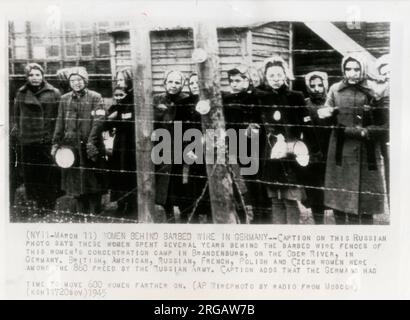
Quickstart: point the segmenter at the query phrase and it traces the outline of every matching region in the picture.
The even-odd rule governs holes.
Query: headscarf
[[[68,80],[70,80],[71,76],[75,75],[79,75],[84,81],[86,88],[88,85],[89,77],[87,72],[85,68],[83,67],[72,67],[74,68],[70,68],[69,71]]]
[[[44,70],[39,64],[35,63],[30,63],[25,66],[24,70],[26,77],[28,77],[30,72],[34,69],[39,70],[42,74],[44,78]]]
[[[344,56],[342,60],[341,69],[343,75],[345,78],[345,67],[347,62],[350,61],[355,61],[359,63],[360,68],[359,83],[366,79],[368,73],[366,60],[362,55],[353,53],[348,55]]]
[[[325,99],[326,97],[329,85],[328,81],[328,77],[327,73],[319,71],[314,71],[305,75],[305,83],[309,96],[315,96],[313,92],[311,90],[310,85],[310,81],[314,78],[320,78],[322,81],[324,87],[324,91],[321,95],[320,97],[315,97],[315,99]]]

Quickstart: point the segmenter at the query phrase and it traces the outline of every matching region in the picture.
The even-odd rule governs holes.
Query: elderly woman
[[[44,76],[44,71],[41,66],[35,63],[31,63],[26,66],[25,71],[27,80],[26,84],[19,89],[15,98],[14,113],[14,126],[12,133],[17,139],[20,146],[23,176],[25,188],[26,196],[28,200],[34,200],[39,208],[53,209],[60,190],[59,186],[60,180],[58,169],[54,167],[52,158],[49,153],[51,146],[51,142],[58,110],[58,105],[60,101],[60,91],[45,81]]]
[[[305,84],[309,96],[306,100],[306,105],[309,111],[309,115],[312,122],[313,128],[305,138],[307,144],[310,152],[310,160],[309,164],[305,169],[305,182],[307,197],[307,201],[303,203],[311,209],[315,224],[324,224],[324,216],[325,206],[323,205],[324,195],[323,191],[328,147],[332,122],[328,119],[319,119],[318,110],[324,107],[327,95],[328,85],[328,75],[324,72],[314,71],[309,73],[305,77]]]
[[[385,213],[386,190],[382,172],[383,168],[383,161],[381,153],[381,145],[384,140],[385,132],[379,129],[385,129],[386,120],[383,114],[379,114],[372,104],[374,99],[374,92],[369,86],[367,79],[367,69],[365,61],[360,55],[348,55],[342,59],[342,68],[343,80],[333,85],[330,89],[325,106],[320,113],[321,118],[332,117],[336,128],[332,129],[327,160],[325,184],[325,204],[334,210],[336,223],[345,225],[347,217],[349,224],[373,224],[373,214]]]
[[[173,70],[166,73],[164,77],[164,84],[165,92],[155,96],[153,100],[155,122],[154,129],[164,129],[170,131],[172,142],[174,139],[173,125],[175,121],[183,121],[184,115],[183,100],[189,96],[182,91],[185,81],[184,75],[178,71]],[[156,203],[164,207],[166,214],[167,222],[175,222],[173,207],[178,206],[185,207],[183,191],[183,164],[174,164],[175,154],[172,154],[172,164],[160,164],[156,166]],[[173,151],[173,142],[171,148]]]
[[[75,157],[75,161],[72,167],[62,169],[62,189],[76,200],[77,207],[77,211],[81,213],[99,213],[101,209],[101,196],[103,192],[103,175],[100,169],[103,168],[105,159],[104,148],[102,138],[102,133],[105,116],[105,112],[102,98],[100,94],[87,88],[88,82],[88,75],[85,69],[79,67],[70,69],[70,74],[68,78],[72,91],[63,95],[59,107],[57,121],[53,139],[53,143],[52,154],[54,155],[59,147],[66,146],[70,148],[73,152]]]
[[[303,125],[310,123],[302,92],[292,91],[288,88],[288,82],[292,77],[285,61],[279,57],[274,57],[266,61],[264,70],[267,86],[271,89],[261,99],[262,104],[261,117],[264,124],[266,139],[264,158],[262,162],[262,179],[266,183],[267,195],[271,202],[271,215],[266,218],[266,223],[285,224],[298,224],[300,216],[298,202],[305,199],[305,190],[297,185],[301,183],[300,167],[295,160],[295,156],[288,152],[287,145],[296,142],[301,139]]]

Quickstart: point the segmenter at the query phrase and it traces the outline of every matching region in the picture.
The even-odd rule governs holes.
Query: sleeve
[[[20,128],[19,129],[20,123],[20,108],[19,99],[19,95],[18,93],[15,99],[14,98],[13,111],[13,117],[12,122],[13,126],[11,131],[11,135],[15,137],[17,137],[19,136]]]
[[[50,110],[46,113],[47,119],[45,119],[45,122],[46,138],[49,143],[51,139],[52,139],[55,128],[56,120],[58,116],[58,112],[60,100],[61,100],[61,96],[60,92],[56,89],[54,92],[53,97],[53,103],[49,106]]]
[[[389,141],[389,108],[390,100],[388,94],[380,98],[382,99],[377,100],[371,105],[371,109],[370,111],[372,119],[372,123],[368,126],[366,128],[368,132],[368,138],[372,140],[377,140],[383,142]]]
[[[334,93],[335,89],[335,85],[333,85],[329,90],[325,104],[325,107],[329,107],[334,108],[336,107],[335,102],[335,97]]]
[[[93,114],[93,118],[90,133],[88,138],[87,143],[90,143],[96,146],[99,142],[101,139],[106,117],[106,113],[102,96],[98,94],[93,101],[93,108],[92,106]]]
[[[54,132],[52,142],[53,145],[60,145],[62,141],[64,134],[65,127],[64,114],[65,116],[64,107],[64,102],[61,98],[60,100],[58,110],[57,118],[56,120]]]
[[[291,134],[291,139],[294,140],[299,140],[304,136],[308,129],[306,126],[311,124],[311,121],[308,108],[306,107],[306,103],[302,93],[298,92],[297,92],[295,96],[295,108],[296,108],[295,112],[297,116],[295,119],[294,124],[295,125],[290,128]]]

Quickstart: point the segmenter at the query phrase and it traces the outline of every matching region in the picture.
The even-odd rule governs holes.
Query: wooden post
[[[293,52],[294,38],[293,24],[291,21],[289,24],[289,66],[290,73],[291,72],[293,76],[294,74],[294,56]],[[293,84],[295,80],[295,79],[290,81],[290,89],[294,88],[293,87]]]
[[[153,119],[154,121],[152,102],[152,85],[151,62],[151,54],[149,29],[144,26],[138,26],[133,22],[130,31],[130,43],[132,62],[133,77],[135,122],[136,142],[136,157],[138,194],[137,198],[138,214],[138,219],[140,223],[153,222],[153,216],[155,208],[155,184],[154,165],[151,159],[151,153],[152,147],[151,134],[153,130]]]
[[[200,100],[210,100],[210,112],[202,116],[202,128],[205,133],[207,129],[219,130],[225,129],[225,125],[222,106],[222,101],[220,87],[219,62],[217,34],[216,26],[206,22],[205,23],[199,22],[194,29],[194,44],[195,50],[201,49],[206,52],[206,60],[197,64],[197,71],[199,79],[200,89]],[[238,223],[238,216],[235,209],[233,193],[232,178],[228,170],[227,164],[207,163],[206,165],[209,184],[209,189],[212,211],[213,223]],[[216,147],[215,145],[206,144],[206,148],[205,152],[210,152],[215,151]],[[227,161],[226,152],[225,154],[225,162]]]

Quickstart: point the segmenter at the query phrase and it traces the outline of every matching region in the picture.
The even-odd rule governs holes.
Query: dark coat
[[[14,111],[14,126],[12,134],[20,145],[18,160],[22,162],[23,181],[25,186],[26,198],[36,200],[40,206],[48,202],[49,207],[53,205],[57,197],[61,195],[60,184],[60,171],[55,165],[50,153],[51,149],[51,142],[54,130],[60,99],[60,92],[50,84],[44,83],[43,87],[36,91],[32,91],[31,87],[27,84],[19,89],[15,100]]]
[[[333,85],[330,89],[326,103],[329,107],[338,107],[334,119],[336,128],[332,130],[329,147],[327,162],[325,184],[325,205],[331,208],[345,212],[355,214],[363,213],[372,214],[384,213],[385,198],[386,188],[382,173],[383,169],[383,162],[381,154],[381,144],[384,140],[385,131],[379,129],[385,128],[386,123],[385,112],[378,112],[374,107],[369,110],[364,106],[372,104],[372,93],[365,81],[358,85],[351,86],[342,81]],[[362,128],[366,128],[368,132],[367,136],[362,136]]]
[[[304,191],[300,188],[289,186],[286,184],[301,184],[303,181],[301,173],[301,168],[297,163],[294,157],[289,156],[282,159],[270,159],[271,150],[276,142],[275,135],[282,134],[287,142],[296,141],[300,140],[304,131],[304,125],[310,125],[311,123],[308,111],[305,106],[304,95],[300,92],[290,90],[285,86],[283,86],[276,91],[274,90],[262,97],[261,117],[264,124],[266,141],[263,155],[262,168],[262,180],[268,182],[267,186],[268,190],[277,190],[281,191],[282,196],[290,200],[302,200],[304,196]]]
[[[266,192],[263,185],[255,180],[261,179],[261,162],[260,160],[263,156],[265,140],[265,135],[261,117],[261,100],[265,93],[257,89],[253,89],[245,92],[235,93],[223,93],[223,106],[226,130],[233,129],[237,131],[237,141],[239,147],[240,135],[244,134],[238,130],[246,130],[250,124],[258,124],[262,127],[259,130],[258,150],[257,161],[259,161],[259,169],[257,173],[253,175],[242,176],[242,179],[236,179],[237,186],[242,193],[245,193],[245,201],[247,205],[252,205],[255,211],[265,207],[264,202],[267,197],[264,196]],[[252,139],[247,139],[247,154],[250,155]],[[239,160],[238,154],[238,165],[243,166]]]
[[[303,174],[303,185],[306,185],[307,200],[304,204],[307,206],[316,205],[322,206],[324,201],[323,197],[324,193],[322,189],[310,188],[308,187],[313,187],[324,188],[324,183],[327,157],[331,127],[333,125],[333,121],[329,118],[325,119],[320,119],[318,115],[318,110],[324,106],[324,103],[313,103],[310,98],[306,98],[306,106],[309,112],[311,123],[314,127],[309,129],[305,134],[304,140],[308,148],[310,157],[308,166],[300,169]]]
[[[155,169],[156,173],[156,203],[162,205],[169,203],[177,205],[180,194],[182,189],[181,185],[182,181],[181,177],[182,173],[182,165],[173,164],[173,160],[171,164],[164,164],[156,165]],[[181,120],[183,119],[179,119],[183,113],[182,109],[183,105],[182,101],[189,96],[185,93],[181,93],[177,95],[170,95],[166,93],[157,95],[153,97],[154,112],[154,117],[155,121],[154,125],[154,129],[167,129],[171,134],[172,142],[171,149],[173,153],[173,131],[174,121]],[[158,107],[161,103],[168,107],[165,111],[160,110]]]
[[[34,93],[28,84],[26,84],[19,89],[15,99],[14,114],[14,124],[17,136],[20,144],[41,143],[50,144],[54,133],[55,123],[58,112],[58,108],[61,96],[59,90],[46,82],[41,89]]]
[[[76,161],[72,168],[62,169],[62,189],[66,191],[68,195],[77,196],[86,194],[99,193],[104,192],[104,174],[101,170],[104,166],[105,158],[105,154],[102,136],[102,132],[104,128],[105,113],[103,100],[100,94],[91,90],[86,89],[79,97],[72,92],[65,94],[61,97],[58,116],[53,141],[54,145],[63,146],[61,145],[69,146],[73,149],[76,156]],[[98,151],[97,159],[95,162],[87,157],[87,143],[95,146]]]
[[[118,104],[112,105],[108,111],[109,115],[117,111],[117,117],[106,121],[106,130],[113,130],[115,127],[115,136],[114,138],[112,154],[109,158],[107,165],[108,169],[113,170],[110,172],[109,187],[112,192],[111,200],[116,201],[125,194],[136,188],[137,183],[136,166],[136,146],[135,123],[135,117],[133,99],[132,93],[130,93]],[[118,172],[122,170],[126,172]]]

